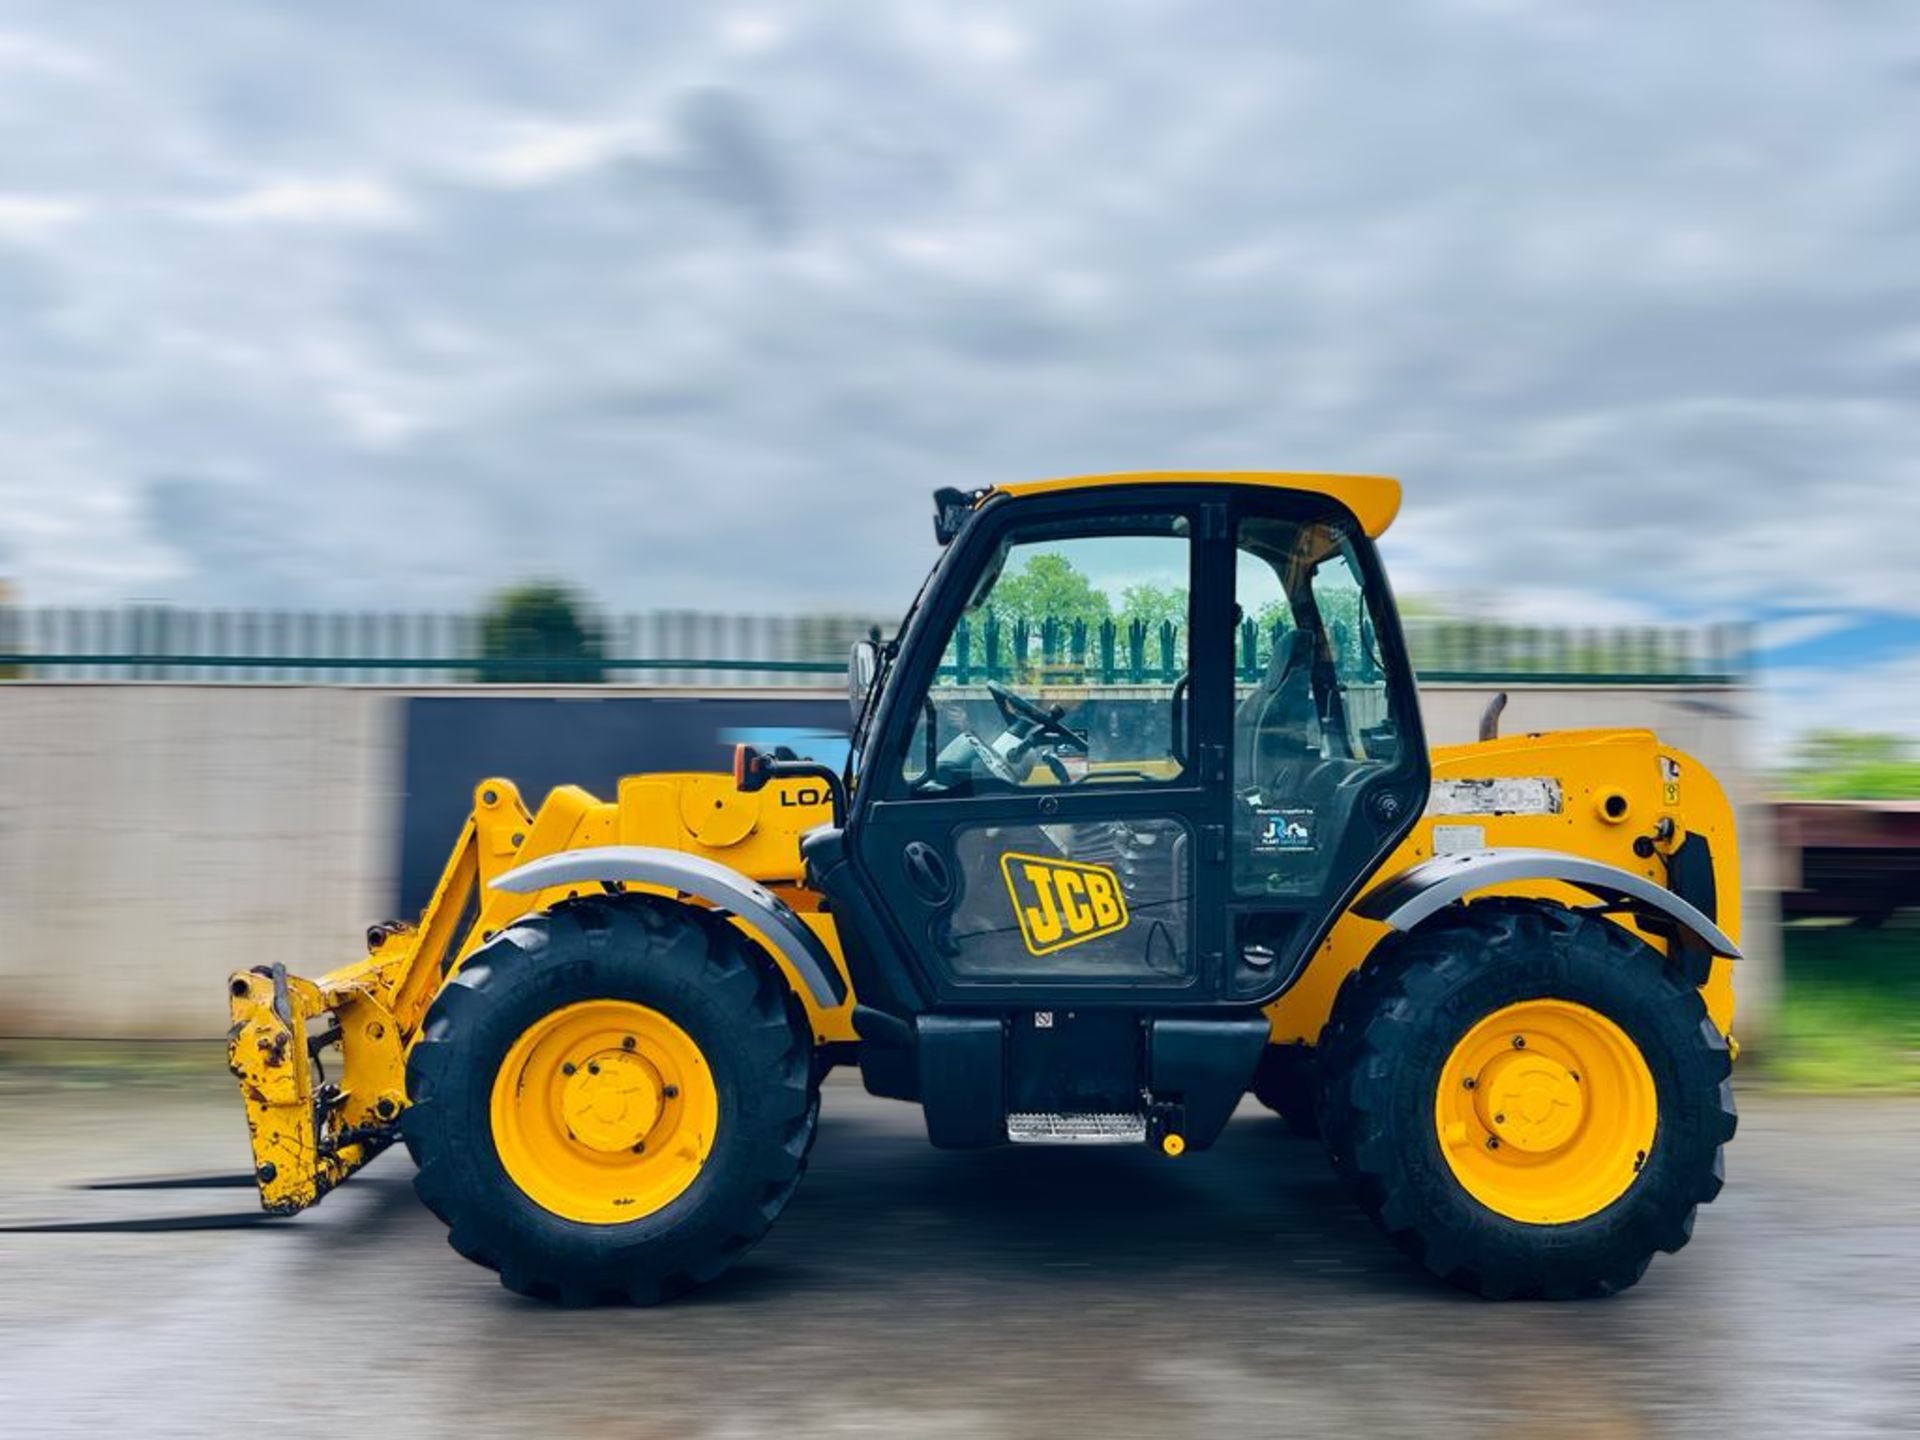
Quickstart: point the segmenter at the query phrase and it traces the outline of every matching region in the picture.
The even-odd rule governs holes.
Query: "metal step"
[[[1096,1113],[1068,1114],[1045,1112],[1010,1113],[1005,1121],[1009,1142],[1029,1144],[1107,1144],[1144,1143],[1148,1131],[1144,1116],[1122,1113]]]

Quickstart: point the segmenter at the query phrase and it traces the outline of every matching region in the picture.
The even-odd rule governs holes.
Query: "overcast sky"
[[[1745,617],[1764,622],[1777,732],[1818,722],[1920,729],[1920,7],[1907,1],[1634,3],[818,5],[85,3],[0,0],[0,568],[30,600],[461,608],[514,575],[562,575],[614,607],[899,609],[932,556],[928,491],[1052,473],[1188,465],[1385,471],[1405,479],[1408,503],[1386,549],[1402,590],[1447,593],[1515,617],[1600,623]]]

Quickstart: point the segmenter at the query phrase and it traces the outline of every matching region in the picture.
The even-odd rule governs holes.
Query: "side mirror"
[[[878,669],[878,648],[871,639],[854,642],[850,653],[847,680],[847,693],[853,723],[859,721]]]

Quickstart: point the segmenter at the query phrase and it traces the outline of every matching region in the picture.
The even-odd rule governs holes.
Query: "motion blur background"
[[[1451,741],[1495,689],[1514,695],[1507,725],[1644,722],[1703,753],[1741,798],[1756,977],[1751,1088],[1920,1089],[1920,935],[1899,911],[1920,889],[1920,219],[1920,12],[1903,0],[1324,4],[809,5],[0,3],[0,916],[0,1074],[18,1146],[87,1172],[72,1131],[22,1117],[70,1087],[120,1083],[129,1055],[49,1042],[216,1037],[226,970],[262,958],[328,969],[436,863],[475,766],[506,768],[529,788],[659,764],[718,764],[720,743],[771,726],[824,738],[846,639],[897,618],[934,555],[928,492],[1059,473],[1162,467],[1360,470],[1403,477],[1407,504],[1383,547]],[[216,1047],[138,1064],[148,1089],[223,1082]],[[1908,1309],[1888,1373],[1910,1388],[1920,1324]],[[1780,1186],[1814,1163],[1784,1121]],[[1773,1364],[1784,1346],[1741,1334],[1731,1350]],[[1880,1126],[1815,1110],[1822,1134]]]

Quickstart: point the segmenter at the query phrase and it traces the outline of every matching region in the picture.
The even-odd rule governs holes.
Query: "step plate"
[[[1006,1120],[1007,1137],[1010,1142],[1028,1144],[1111,1144],[1144,1143],[1147,1135],[1146,1121],[1143,1116],[1121,1113],[1065,1114],[1044,1112],[1010,1113]]]

